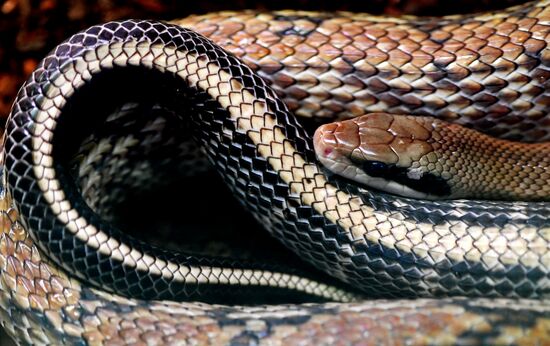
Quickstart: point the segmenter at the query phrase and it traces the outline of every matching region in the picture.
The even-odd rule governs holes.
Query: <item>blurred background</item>
[[[214,11],[248,9],[270,10],[279,9],[293,9],[327,11],[340,10],[397,16],[403,14],[426,15],[432,16],[449,14],[466,13],[502,8],[523,1],[519,0],[465,0],[459,1],[437,0],[376,0],[362,1],[340,0],[265,0],[260,2],[247,0],[201,1],[155,0],[132,0],[128,1],[114,0],[0,0],[0,133],[18,89],[43,57],[56,45],[74,33],[91,25],[107,21],[126,18],[143,18],[167,20],[184,17],[191,14],[201,14]],[[0,327],[0,346],[14,345]]]

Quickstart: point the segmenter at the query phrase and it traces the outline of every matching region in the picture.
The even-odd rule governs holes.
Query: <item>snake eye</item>
[[[440,196],[443,197],[451,194],[450,186],[445,179],[431,173],[412,171],[409,168],[399,167],[394,164],[388,164],[378,161],[366,161],[362,163],[363,171],[371,177],[380,177],[387,181],[392,181],[416,191],[436,196]]]
[[[378,161],[365,161],[363,164],[363,168],[364,172],[370,176],[377,177],[378,177],[382,176],[388,173],[389,167],[388,165],[382,162]]]

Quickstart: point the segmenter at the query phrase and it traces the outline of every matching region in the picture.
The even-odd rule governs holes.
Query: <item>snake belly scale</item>
[[[2,202],[3,231],[0,246],[2,321],[8,332],[23,343],[119,344],[124,343],[242,343],[267,342],[278,344],[308,340],[318,343],[396,341],[435,343],[485,342],[490,343],[527,342],[549,338],[549,245],[548,202],[455,201],[415,201],[370,191],[325,173],[317,163],[309,136],[272,89],[237,59],[198,34],[173,24],[131,20],[95,26],[69,39],[47,56],[20,92],[8,123],[5,138],[5,181]],[[80,119],[71,98],[93,82],[95,76],[124,69],[165,77],[173,97],[184,102],[171,104],[188,110],[199,140],[212,162],[241,201],[270,232],[305,260],[371,297],[423,297],[416,300],[377,300],[360,302],[256,307],[236,307],[144,299],[179,298],[184,280],[195,280],[189,295],[207,293],[214,282],[228,285],[289,288],[333,300],[354,300],[357,296],[335,286],[263,268],[217,267],[212,262],[161,251],[128,237],[100,218],[80,195],[66,167],[72,148],[81,139],[66,129],[78,123],[94,126],[94,119]],[[487,16],[445,19],[439,28],[432,23],[341,14],[340,21],[369,20],[385,25],[411,25],[432,30],[462,23],[464,31],[478,22],[506,29],[528,25],[530,36],[515,40],[526,44],[515,52],[510,44],[503,51],[516,53],[517,63],[501,68],[485,68],[492,55],[471,55],[471,70],[448,67],[446,77],[437,79],[444,93],[455,89],[445,82],[451,80],[463,86],[455,103],[440,106],[438,97],[430,96],[414,73],[403,74],[421,86],[413,90],[427,99],[418,107],[406,96],[383,99],[377,103],[368,95],[347,103],[353,112],[359,102],[382,105],[403,97],[411,102],[392,106],[414,114],[435,107],[442,118],[455,118],[462,109],[476,128],[491,127],[493,134],[532,141],[547,139],[549,125],[545,107],[548,3],[541,1]],[[465,97],[484,71],[493,71],[485,88],[500,96],[485,115],[478,112],[475,102],[486,105],[491,95],[483,94],[464,107]],[[323,15],[286,13],[272,16],[277,22],[296,21],[296,29],[285,33],[315,34],[316,30],[300,31],[300,25],[318,24],[323,33]],[[310,93],[313,98],[325,97],[342,69],[336,71]],[[334,92],[335,102],[320,102],[319,114],[337,105],[342,92]],[[376,65],[384,72],[394,54],[378,55]],[[290,105],[301,116],[312,113],[291,100]],[[261,21],[270,15],[247,12],[243,16]],[[433,296],[483,296],[492,298],[459,298],[427,299]],[[105,269],[123,273],[125,279],[118,283]],[[297,85],[310,83],[312,77],[306,72]],[[345,91],[351,90],[356,80],[348,76]],[[196,29],[210,17],[196,17]],[[433,78],[443,73],[432,69],[426,76]],[[287,71],[303,67],[289,62]],[[271,67],[256,66],[262,75]],[[505,73],[511,82],[499,84]],[[301,93],[294,88],[290,99]],[[82,284],[67,273],[85,280]]]

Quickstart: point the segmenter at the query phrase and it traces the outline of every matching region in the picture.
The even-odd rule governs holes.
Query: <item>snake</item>
[[[292,11],[266,12],[221,12],[172,21],[126,20],[97,25],[70,37],[43,60],[20,90],[5,128],[2,160],[0,262],[0,319],[8,334],[21,344],[133,345],[158,344],[537,344],[550,340],[549,270],[550,250],[549,204],[545,201],[459,200],[413,199],[369,188],[327,171],[318,161],[308,125],[379,112],[432,116],[473,128],[508,141],[543,142],[550,138],[550,119],[547,112],[549,1],[536,1],[497,12],[437,18],[381,17],[343,12],[327,13]],[[179,157],[164,157],[161,148],[182,153],[178,140],[191,135],[238,200],[268,232],[306,264],[261,263],[256,259],[194,256],[181,251],[172,252],[122,231],[114,207],[127,202],[126,187],[156,188],[171,172],[150,173],[151,168],[179,166]],[[258,299],[263,303],[245,305],[239,297]],[[150,209],[157,201],[144,201]]]

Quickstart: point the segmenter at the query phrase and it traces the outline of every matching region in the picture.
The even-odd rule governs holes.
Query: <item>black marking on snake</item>
[[[321,14],[317,17],[296,15],[276,15],[272,18],[277,21],[293,22],[301,20],[310,22],[314,24],[312,28],[308,30],[303,30],[293,25],[291,27],[281,30],[273,32],[280,37],[294,35],[301,37],[306,37],[316,30],[325,20],[331,17],[331,15],[327,13],[326,15]]]
[[[307,37],[311,32],[315,31],[315,28],[314,28],[310,30],[300,30],[294,27],[283,30],[277,31],[274,33],[281,37],[285,36],[289,36],[293,35],[301,37]]]
[[[467,292],[471,295],[490,296],[496,297],[506,295],[522,297],[536,297],[550,294],[550,288],[537,288],[540,282],[546,278],[547,274],[537,267],[526,270],[521,264],[511,265],[500,263],[496,266],[489,267],[485,263],[466,260],[456,261],[443,257],[436,261],[429,256],[421,257],[412,252],[401,251],[385,247],[378,243],[367,241],[351,243],[355,255],[350,258],[357,267],[362,267],[364,279],[357,283],[352,279],[353,285],[366,285],[365,280],[374,286],[374,296],[384,297],[391,296],[407,297],[422,296],[426,288],[421,282],[429,279],[421,272],[425,269],[429,273],[432,269],[440,275],[439,285],[430,287],[430,294],[437,296],[457,295],[461,292]],[[332,175],[328,181],[342,190],[360,197],[363,203],[378,210],[385,210],[394,197],[380,192],[373,193],[358,187],[352,182],[339,176]],[[471,225],[495,225],[495,222],[506,222],[502,219],[495,219],[494,212],[490,212],[484,207],[485,201],[468,201],[480,205],[480,211],[467,214],[461,218],[457,216],[447,215],[447,220],[451,219],[465,222]],[[403,207],[400,211],[407,219],[413,222],[425,222],[436,225],[443,225],[449,221],[444,221],[443,216],[433,211],[423,212],[419,205],[427,203],[419,200],[411,200],[406,205],[416,203],[416,213],[410,212]],[[380,282],[370,279],[383,268],[391,267],[393,263],[398,263],[402,268],[394,266],[394,275],[401,276],[407,279],[397,279],[393,284],[399,285],[399,281],[403,286],[396,289],[391,284],[384,288],[380,288]],[[323,227],[326,234],[334,234],[337,240],[339,235],[343,236],[341,244],[346,244],[345,232],[338,225],[328,225],[324,219]],[[498,284],[489,284],[483,279],[489,276],[501,278]],[[547,225],[549,221],[541,215],[537,219],[536,224]],[[451,208],[453,201],[441,201],[443,208]],[[452,287],[456,287],[463,291],[454,290],[454,294],[448,290]],[[386,294],[377,293],[379,289],[386,289]],[[523,281],[528,281],[523,285],[517,285]]]
[[[277,21],[285,21],[292,22],[300,20],[303,20],[311,22],[316,24],[317,25],[321,25],[324,21],[333,17],[333,13],[318,13],[317,17],[302,15],[288,15],[278,14],[273,16],[273,19]]]
[[[228,118],[227,111],[214,107],[207,111],[200,107],[211,100],[207,94],[190,89],[172,76],[155,71],[141,68],[125,67],[101,72],[94,76],[93,81],[78,89],[62,110],[54,138],[54,150],[53,155],[56,166],[57,177],[66,190],[68,200],[88,220],[111,236],[145,253],[155,253],[152,248],[133,239],[103,220],[90,209],[82,199],[69,173],[64,167],[79,146],[79,141],[88,136],[118,104],[134,101],[145,102],[149,100],[192,110],[196,119],[205,120],[214,115],[224,120]],[[178,283],[158,278],[154,282],[147,273],[130,270],[103,254],[95,251],[88,246],[80,247],[75,245],[73,237],[55,217],[45,217],[44,210],[35,207],[32,211],[23,209],[24,214],[31,214],[30,221],[34,230],[51,229],[49,233],[40,233],[38,238],[47,238],[41,240],[59,240],[49,242],[49,253],[57,253],[68,270],[74,272],[98,286],[110,285],[112,290],[135,296],[158,298],[179,297],[182,293],[186,298],[208,301],[217,301],[211,295],[224,298],[236,291],[247,292],[246,286],[236,289],[235,285],[200,284]],[[233,261],[202,260],[191,258],[182,254],[174,255],[159,251],[154,256],[166,260],[193,265],[218,265],[222,267],[265,269],[269,267],[259,263],[248,263],[244,264]],[[261,297],[268,293],[275,297],[287,292],[287,289],[278,289],[257,287],[253,290]],[[292,302],[315,301],[319,298],[297,295],[293,298],[285,297],[282,301]],[[26,193],[26,205],[35,205],[39,194]],[[248,138],[237,133],[233,139],[239,143]],[[101,104],[84,102],[92,98],[102,98]],[[26,168],[22,167],[21,176],[30,178]],[[289,272],[288,268],[284,270],[273,267],[268,271],[282,271]],[[260,198],[256,202],[261,205],[269,199]],[[42,227],[49,219],[53,224],[48,227]],[[26,186],[19,181],[17,191]],[[300,271],[289,270],[291,274],[300,275]],[[270,195],[270,191],[264,190],[257,193]],[[228,158],[239,157],[231,153],[227,153]],[[111,81],[125,81],[123,86]],[[244,82],[248,84],[255,83],[250,78]],[[197,101],[190,106],[187,99]],[[48,63],[51,68],[55,68],[56,64]],[[179,91],[180,95],[174,95],[174,90]],[[30,155],[23,154],[22,156],[30,159]],[[29,136],[20,140],[31,140]],[[27,168],[33,164],[29,160]],[[116,94],[116,98],[108,97]],[[77,270],[68,269],[72,266]],[[25,147],[30,148],[30,142]]]
[[[410,169],[402,167],[399,167],[393,164],[388,164],[378,161],[373,161],[367,160],[362,163],[362,168],[365,173],[372,177],[381,177],[387,180],[393,180],[414,190],[425,193],[437,196],[447,196],[451,194],[451,189],[446,180],[433,174],[424,172],[422,174],[419,178],[411,178],[408,173]]]
[[[331,272],[335,269],[341,279],[358,284],[358,287],[370,287],[369,291],[374,292],[374,296],[383,296],[423,295],[427,294],[425,285],[418,285],[422,273],[411,265],[424,261],[427,268],[433,268],[434,264],[427,259],[419,259],[412,255],[369,242],[365,245],[354,244],[345,230],[331,223],[309,206],[296,207],[288,206],[289,219],[282,219],[270,209],[275,198],[269,189],[262,190],[259,183],[252,193],[245,196],[244,204],[257,213],[256,218],[263,223],[269,218],[272,232],[278,234],[284,233],[287,245],[299,253],[305,254],[305,259],[312,263],[325,262],[320,267]],[[128,272],[126,268],[113,262],[103,254],[96,254],[93,249],[77,250],[70,240],[64,242],[63,239],[72,239],[61,222],[51,215],[46,215],[47,211],[44,207],[35,207],[31,212],[28,206],[35,205],[40,198],[36,184],[32,182],[30,192],[25,193],[24,201],[26,206],[21,209],[22,214],[29,215],[29,220],[35,230],[52,230],[38,234],[38,239],[55,240],[49,246],[57,251],[62,259],[79,256],[73,265],[77,270],[68,270],[86,278],[87,274],[106,273],[91,280],[94,285],[101,286],[105,283],[112,283],[115,289],[125,289],[128,294],[136,293],[140,296],[162,298],[164,294],[174,296],[183,293],[192,298],[203,293],[200,288],[185,284],[170,286],[171,282],[161,280],[155,283],[146,275],[136,271]],[[248,138],[236,132],[235,143],[231,142],[231,138],[201,131],[200,137],[211,157],[225,158],[225,164],[217,167],[226,176],[227,181],[232,183],[237,194],[242,194],[246,187],[241,184],[250,177],[250,171],[229,156],[228,149],[240,146],[254,148]],[[224,124],[229,114],[218,106],[206,94],[181,84],[175,88],[177,95],[167,87],[168,95],[177,96],[191,112],[195,121],[202,121],[214,126]],[[296,120],[288,115],[282,101],[273,98],[274,93],[270,89],[256,88],[250,85],[250,79],[243,78],[243,84],[255,94],[265,96],[269,106],[274,112],[279,123],[289,122],[288,128],[294,127],[295,136],[290,139],[299,151],[304,151],[307,160],[315,160],[309,137],[297,126]],[[84,120],[91,122],[87,124],[78,123],[73,127],[65,125],[66,140],[76,142],[62,149],[55,145],[55,161],[63,163],[70,155],[71,148],[75,148],[82,134],[72,133],[67,129],[93,126],[91,110],[71,103],[63,111],[71,110],[75,113],[82,112],[71,121],[78,122]],[[119,235],[119,238],[137,248],[148,250],[148,248],[138,244],[132,239],[119,234],[117,230],[97,216],[80,200],[74,189],[67,197],[82,214],[109,234]],[[359,257],[351,256],[352,260],[365,266],[360,268],[349,262],[338,264],[340,259],[349,255],[337,252],[341,247],[336,245],[347,245],[353,249],[360,249],[361,245],[366,247]],[[173,255],[161,252],[159,258],[168,258],[185,263],[211,265],[211,260],[192,260],[182,255]],[[449,280],[440,282],[445,288],[455,280],[456,274],[449,270],[454,263],[439,263],[442,274],[448,274]],[[17,131],[9,140],[19,137],[14,144],[9,142],[12,148],[25,143],[25,148],[30,148],[28,134],[23,131]],[[30,153],[26,152],[21,157],[21,163],[27,163],[20,168],[21,177],[30,176],[27,171],[31,168]],[[14,193],[15,197],[23,195],[22,187],[26,184],[17,181],[17,174],[12,174],[9,178],[11,186],[19,186]],[[16,114],[15,118],[26,123],[31,115],[23,111]],[[281,188],[277,197],[284,200],[290,198],[290,191]],[[459,263],[453,270],[467,273],[470,266]],[[60,180],[63,184],[70,180],[68,174],[58,171]],[[35,78],[44,78],[45,83],[51,74],[47,73],[36,73]],[[279,176],[267,164],[266,175]],[[219,51],[207,53],[219,58],[225,52]],[[63,122],[68,120],[60,119],[57,131],[63,131]],[[187,33],[182,28],[182,37],[199,37]],[[226,287],[219,287],[217,293],[227,294]],[[18,172],[17,163],[10,162],[14,173]],[[248,74],[250,70],[244,66],[238,73]],[[98,264],[89,269],[86,261]],[[115,279],[114,273],[121,273],[121,279]],[[158,87],[149,85],[147,92]],[[90,258],[82,258],[82,253],[89,254]],[[233,267],[239,267],[238,263],[230,262]],[[304,238],[299,243],[295,241],[298,237]],[[162,80],[168,84],[172,83],[169,76],[167,81]],[[189,104],[185,104],[185,97],[189,97]],[[516,272],[514,280],[522,276]],[[79,53],[82,49],[77,47],[74,51]],[[320,226],[313,226],[314,219]],[[305,219],[299,215],[311,215]],[[292,131],[283,129],[287,135]],[[198,40],[205,46],[209,45],[203,41]],[[70,264],[64,264],[65,269],[69,268]],[[141,71],[136,74],[144,78]],[[129,87],[135,81],[130,79]],[[211,289],[208,284],[202,288]],[[167,39],[159,35],[161,41]],[[112,269],[113,273],[107,273],[108,269]],[[371,257],[372,262],[364,260]],[[256,155],[255,158],[266,161]],[[327,247],[333,251],[326,252]],[[280,182],[282,188],[285,184]]]
[[[548,317],[535,310],[524,309],[519,314],[517,308],[511,307],[510,308],[490,306],[489,308],[482,305],[476,305],[469,300],[461,300],[460,302],[463,306],[466,312],[473,313],[482,316],[487,316],[489,322],[493,327],[488,330],[481,328],[472,328],[458,335],[458,339],[471,340],[479,340],[482,344],[487,343],[487,340],[496,340],[501,333],[508,328],[516,328],[519,326],[526,329],[530,329],[536,326],[540,319],[544,319]]]

